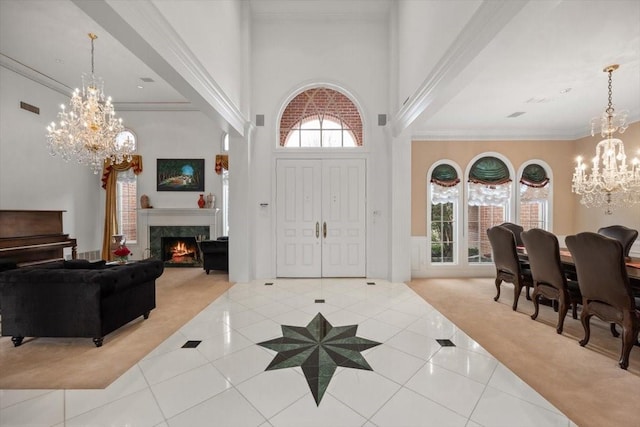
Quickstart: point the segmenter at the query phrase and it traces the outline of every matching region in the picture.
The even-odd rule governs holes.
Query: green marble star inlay
[[[283,336],[275,339],[259,343],[257,345],[279,352],[265,370],[273,370],[301,366],[317,405],[319,404],[337,367],[342,367],[367,370],[373,370],[360,352],[381,344],[377,342],[355,336],[358,325],[353,325],[334,327],[325,318],[319,312],[309,323],[306,327],[281,325]]]

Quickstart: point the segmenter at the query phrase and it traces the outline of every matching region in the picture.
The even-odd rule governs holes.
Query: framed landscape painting
[[[157,191],[204,191],[204,159],[157,159]]]

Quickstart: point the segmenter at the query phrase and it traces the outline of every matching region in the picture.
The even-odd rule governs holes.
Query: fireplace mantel
[[[140,236],[140,241],[145,243],[144,248],[150,248],[150,236],[149,227],[154,226],[209,226],[210,234],[209,239],[216,239],[218,235],[217,218],[220,209],[216,208],[150,208],[148,209],[138,209],[139,225],[138,230],[140,234],[144,234],[144,236]]]
[[[147,209],[140,209],[138,212],[143,216],[151,217],[174,216],[178,215],[181,216],[213,217],[218,213],[220,209],[216,208],[212,209],[200,208],[151,208]]]

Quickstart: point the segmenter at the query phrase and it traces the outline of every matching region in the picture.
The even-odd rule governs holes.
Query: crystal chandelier
[[[71,97],[68,111],[64,104],[61,105],[61,110],[58,114],[59,123],[52,122],[47,128],[47,145],[52,156],[59,155],[65,160],[75,159],[79,163],[88,165],[96,175],[101,171],[105,161],[110,160],[115,163],[119,163],[125,160],[130,160],[135,147],[133,142],[129,139],[117,141],[118,134],[124,130],[121,118],[117,118],[110,97],[105,97],[103,90],[103,82],[101,78],[94,75],[94,41],[98,37],[94,34],[88,33],[91,40],[91,75],[82,74],[82,91],[76,88]]]
[[[612,103],[612,74],[619,66],[615,64],[604,68],[604,72],[608,73],[608,106],[601,116],[591,120],[592,130],[590,135],[595,136],[596,127],[600,122],[602,140],[596,145],[596,154],[592,161],[591,175],[587,175],[587,167],[580,156],[577,159],[577,165],[574,171],[572,183],[572,192],[582,196],[580,203],[588,207],[605,207],[605,214],[611,214],[614,208],[622,206],[628,206],[635,203],[640,203],[640,161],[635,157],[628,166],[623,141],[612,136],[616,132],[622,133],[628,128],[626,111],[616,113]]]

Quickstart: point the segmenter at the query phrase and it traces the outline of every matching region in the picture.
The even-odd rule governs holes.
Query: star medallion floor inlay
[[[334,326],[326,320],[322,314],[318,313],[305,327],[285,325],[281,325],[283,337],[278,338],[258,343],[258,345],[279,352],[265,370],[280,369],[301,366],[317,405],[319,405],[335,371],[338,366],[349,368],[368,370],[373,370],[360,352],[381,344],[377,342],[356,336],[358,325]]]

